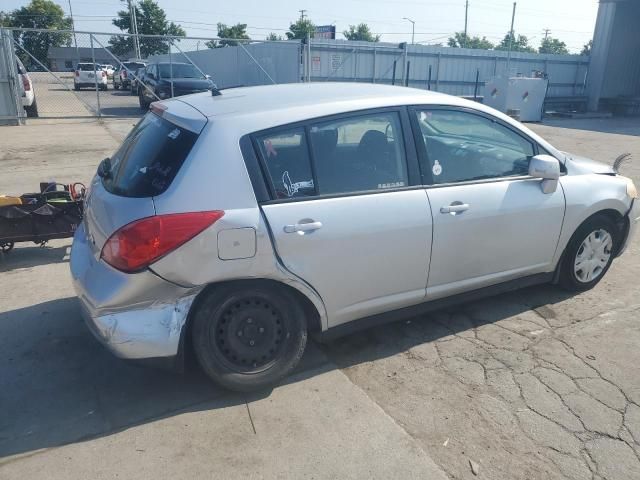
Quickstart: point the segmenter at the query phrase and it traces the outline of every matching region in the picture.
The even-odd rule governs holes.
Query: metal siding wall
[[[480,87],[495,74],[505,75],[507,67],[507,52],[450,48],[415,45],[407,45],[407,59],[410,63],[409,86],[426,89],[429,65],[432,69],[431,89],[455,95],[473,95],[476,71],[480,71]],[[312,81],[357,81],[383,83],[392,83],[393,61],[397,60],[396,85],[404,84],[406,65],[404,61],[404,51],[395,44],[339,41],[325,41],[313,40],[311,49],[312,65]],[[570,96],[583,94],[589,58],[572,55],[544,55],[513,52],[509,69],[511,74],[530,75],[533,70],[547,71],[550,81],[549,96]],[[374,79],[374,62],[376,74]]]
[[[631,96],[640,94],[640,34],[638,28],[640,21],[640,4],[628,2],[617,3],[611,31],[610,47],[606,60],[606,68],[600,97],[609,98],[620,96]]]
[[[227,47],[194,51],[187,51],[180,47],[193,62],[205,73],[211,76],[213,80],[219,88],[271,84],[269,78],[241,47]],[[245,45],[246,49],[277,83],[294,83],[299,81],[299,42],[259,43]],[[188,62],[184,55],[175,51],[172,55],[173,61],[180,62]],[[169,54],[150,57],[149,61],[169,61]]]

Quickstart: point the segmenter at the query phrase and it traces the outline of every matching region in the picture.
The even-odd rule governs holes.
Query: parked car
[[[26,69],[20,59],[16,57],[17,59],[17,69],[20,80],[19,87],[22,105],[25,110],[27,117],[38,117],[38,110],[33,83]]]
[[[188,63],[168,62],[151,63],[146,67],[144,76],[142,80],[146,87],[138,89],[140,108],[145,109],[149,107],[150,103],[159,99],[164,99],[201,92],[214,89],[214,85],[209,76],[205,75],[193,65]]]
[[[108,86],[106,72],[102,69],[100,65],[91,63],[78,63],[75,70],[74,81],[74,89],[79,90],[82,88],[95,88],[97,83],[98,88],[101,90],[107,90]]]
[[[132,77],[130,84],[131,84],[130,89],[131,96],[132,95],[139,95],[139,83],[138,79],[140,79],[144,76],[144,72],[146,67],[141,67],[136,70],[135,74],[136,75]]]
[[[456,97],[414,89],[369,84],[325,83],[251,87],[194,95],[155,103],[111,158],[101,162],[86,199],[86,215],[74,238],[69,267],[89,328],[115,355],[128,359],[155,359],[177,366],[192,351],[209,378],[230,389],[249,390],[271,385],[290,373],[302,357],[309,332],[325,338],[515,288],[549,282],[573,291],[589,290],[602,280],[614,259],[624,251],[640,219],[639,195],[632,181],[605,164],[560,151],[520,123],[488,107]]]
[[[133,77],[132,73],[136,73],[137,69],[145,67],[147,63],[140,61],[128,61],[121,64],[114,73],[113,78],[113,87],[117,90],[121,88],[125,89],[130,88],[131,81]]]
[[[107,77],[108,79],[112,79],[114,74],[115,69],[114,69],[113,65],[109,64],[104,64],[103,66],[102,64],[102,69],[107,73]]]

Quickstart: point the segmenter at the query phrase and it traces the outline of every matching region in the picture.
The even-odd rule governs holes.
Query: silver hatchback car
[[[328,83],[256,87],[198,94],[155,103],[111,158],[101,163],[87,195],[85,220],[73,239],[71,272],[86,320],[96,337],[120,358],[161,361],[180,367],[187,352],[193,352],[207,375],[229,389],[248,390],[269,386],[290,373],[302,356],[309,333],[325,337],[417,314],[455,302],[543,282],[557,283],[570,290],[586,290],[596,285],[625,248],[640,216],[635,185],[609,166],[561,152],[521,124],[488,107],[455,97],[407,88],[374,85]]]

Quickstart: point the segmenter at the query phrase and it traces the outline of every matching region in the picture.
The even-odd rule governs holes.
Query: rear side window
[[[147,197],[159,195],[167,189],[175,177],[198,138],[197,134],[182,128],[152,113],[148,113],[131,132],[111,159],[111,176],[102,180],[105,188],[113,194],[129,197]]]
[[[296,128],[285,131],[258,137],[257,141],[261,155],[268,170],[275,191],[275,195],[277,199],[303,197],[316,195],[304,128]]]

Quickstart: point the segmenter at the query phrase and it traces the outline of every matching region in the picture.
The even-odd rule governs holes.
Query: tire
[[[144,111],[148,110],[149,108],[149,103],[146,102],[142,94],[138,94],[140,109]]]
[[[120,88],[119,84],[118,84],[114,82],[113,81],[113,86],[115,90],[119,90]]]
[[[79,91],[80,89],[79,85],[78,84],[74,84],[74,89],[75,91]]]
[[[24,107],[28,118],[36,118],[39,116],[38,111],[37,102],[35,98],[34,99],[32,105]]]
[[[220,287],[210,291],[198,305],[194,317],[191,331],[195,354],[204,372],[216,383],[230,390],[246,392],[263,389],[272,386],[287,376],[298,364],[304,352],[307,339],[307,327],[303,309],[293,295],[284,290],[267,285],[244,284],[246,286]]]
[[[614,222],[604,215],[597,215],[586,220],[576,231],[567,245],[560,269],[559,283],[564,288],[571,291],[585,291],[591,289],[601,281],[610,267],[619,244],[620,233]],[[582,257],[582,268],[578,265],[579,257]]]

